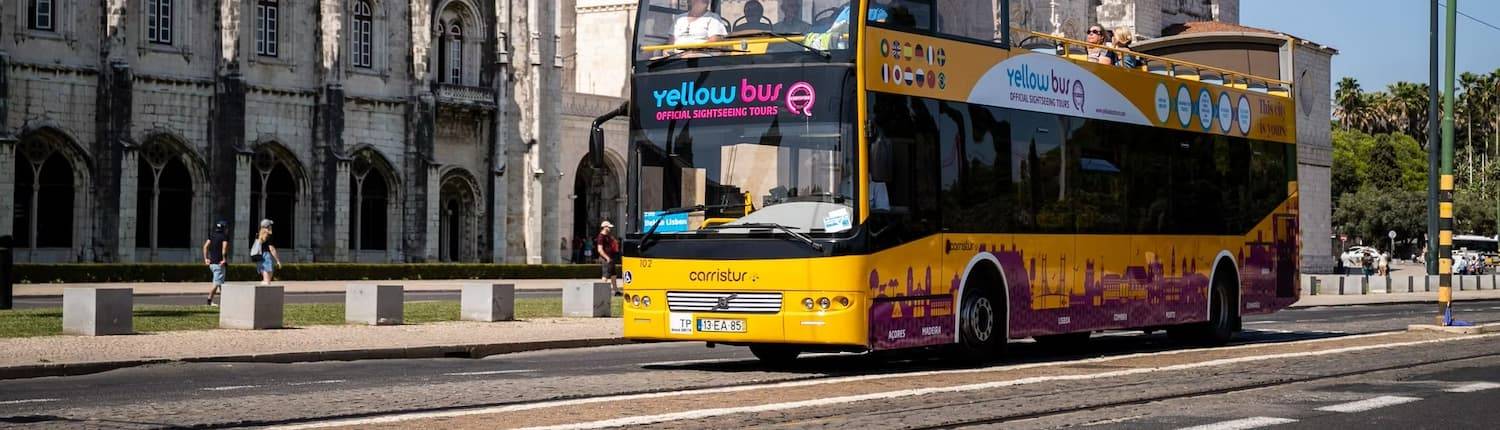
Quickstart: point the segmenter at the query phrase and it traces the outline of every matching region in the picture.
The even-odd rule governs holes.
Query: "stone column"
[[[251,219],[250,209],[251,203],[251,181],[254,180],[253,153],[247,152],[241,152],[234,155],[234,169],[220,175],[229,177],[226,182],[233,184],[226,195],[223,190],[217,200],[232,202],[233,219],[232,223],[233,235],[230,240],[231,246],[230,254],[236,261],[249,262],[248,252],[250,244],[249,240],[255,221]],[[235,252],[236,248],[246,250],[241,252]]]
[[[314,258],[319,261],[348,261],[348,171],[349,163],[343,137],[345,127],[344,114],[344,92],[340,84],[332,83],[324,86],[319,95],[315,112],[315,123],[314,142],[316,156],[313,183],[317,185],[311,195],[314,247]]]
[[[134,147],[128,147],[122,149],[119,183],[120,187],[119,200],[119,219],[120,227],[117,232],[116,240],[116,253],[118,262],[136,262],[137,226],[142,222],[148,222],[152,220],[138,220],[137,194],[139,190],[140,176],[138,157],[142,154]],[[157,226],[153,226],[152,233],[155,234]]]
[[[429,229],[429,211],[436,201],[435,189],[431,188],[437,180],[430,175],[434,142],[435,102],[430,92],[410,98],[407,104],[406,114],[408,146],[404,156],[404,196],[402,221],[403,227],[402,245],[407,262],[429,262],[430,251],[436,249],[437,232]]]
[[[0,117],[0,235],[14,235],[15,185],[15,175],[16,169],[14,152],[16,145],[16,140],[8,134],[8,130],[3,128],[3,117]]]
[[[123,229],[133,229],[134,225],[122,225],[120,217],[122,212],[121,185],[124,152],[131,139],[131,128],[133,88],[133,74],[129,64],[119,60],[109,60],[98,78],[96,113],[96,139],[93,145],[94,165],[90,176],[93,195],[92,210],[84,217],[93,221],[93,234],[85,233],[75,240],[82,242],[92,241],[93,247],[83,253],[93,254],[95,260],[110,262],[120,260],[119,249],[130,244],[118,243]]]
[[[324,240],[331,240],[334,253],[333,257],[335,261],[344,262],[350,261],[350,245],[348,232],[350,227],[351,210],[350,205],[350,160],[342,159],[337,161],[333,180],[334,184],[332,213],[333,219],[331,231],[325,231]]]
[[[439,245],[444,232],[440,231],[440,212],[441,208],[440,199],[440,187],[439,166],[431,165],[426,168],[426,188],[421,194],[425,204],[425,230],[432,233],[426,237],[423,255],[425,261],[437,261],[440,257]]]
[[[561,150],[560,128],[561,102],[562,95],[560,75],[562,70],[557,62],[557,15],[558,1],[542,1],[537,4],[537,18],[536,25],[539,31],[541,43],[536,46],[542,64],[538,66],[538,97],[537,139],[540,152],[539,164],[544,173],[541,178],[541,191],[538,196],[540,216],[536,218],[540,237],[532,246],[540,246],[541,262],[551,264],[560,263],[558,196],[560,192],[561,167],[559,162]]]

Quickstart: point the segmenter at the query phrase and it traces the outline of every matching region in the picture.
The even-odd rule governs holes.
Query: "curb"
[[[1330,307],[1357,306],[1382,306],[1424,304],[1436,305],[1439,302],[1435,299],[1422,299],[1424,300],[1401,301],[1393,301],[1358,303],[1341,303],[1319,304],[1311,304],[1295,303],[1288,306],[1288,309],[1295,308]],[[1454,298],[1452,302],[1475,302],[1500,301],[1500,297],[1494,298]],[[1347,295],[1349,296],[1360,297],[1360,295]],[[1306,297],[1319,297],[1317,296],[1303,296]],[[1329,295],[1331,297],[1338,295]]]
[[[494,355],[542,350],[579,348],[629,344],[634,342],[621,338],[594,338],[528,342],[412,347],[380,348],[328,351],[317,351],[161,359],[147,359],[98,362],[43,364],[0,367],[0,380],[83,375],[125,368],[159,364],[182,363],[218,363],[231,362],[254,363],[285,363],[395,359],[454,358],[481,358]]]
[[[207,292],[177,292],[175,293],[134,293],[133,297],[203,297]],[[442,289],[440,290],[405,290],[407,294],[460,294],[462,289]],[[345,294],[344,290],[331,291],[302,291],[284,292],[285,296],[302,295],[326,295]],[[563,288],[519,288],[515,290],[518,294],[523,292],[532,293],[561,293]],[[62,294],[24,295],[19,294],[14,296],[17,299],[62,299]]]

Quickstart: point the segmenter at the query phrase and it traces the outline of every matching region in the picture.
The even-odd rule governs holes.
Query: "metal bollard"
[[[9,235],[0,236],[0,310],[7,310],[13,308],[13,301],[14,267],[13,262],[14,258],[13,237]]]
[[[1338,289],[1339,295],[1345,295],[1345,287],[1346,281],[1345,283],[1346,278],[1343,276],[1338,277],[1339,282]]]
[[[1370,291],[1370,276],[1365,276],[1361,278],[1361,295],[1368,295]]]
[[[1318,295],[1320,291],[1321,279],[1315,276],[1310,278],[1311,280],[1311,295]]]

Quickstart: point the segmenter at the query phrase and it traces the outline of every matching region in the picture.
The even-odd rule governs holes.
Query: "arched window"
[[[29,14],[28,27],[33,30],[55,31],[56,27],[56,18],[57,12],[54,0],[30,0],[29,5]]]
[[[136,247],[148,249],[154,253],[159,248],[191,248],[194,183],[184,159],[186,154],[172,143],[154,139],[143,148],[138,158],[137,207],[137,225]]]
[[[16,216],[13,224],[15,246],[19,248],[66,248],[74,246],[75,197],[79,191],[75,181],[75,167],[60,148],[55,136],[48,136],[44,133],[22,139],[15,151],[14,199]]]
[[[372,68],[373,34],[373,15],[370,2],[366,0],[359,0],[354,3],[350,35],[351,41],[351,61],[355,67]]]
[[[356,153],[350,167],[350,229],[349,234],[350,248],[356,252],[363,250],[384,250],[388,249],[389,206],[392,202],[392,183],[393,171],[383,158],[372,150],[365,149]]]
[[[261,219],[271,219],[274,223],[272,244],[283,249],[291,249],[294,245],[295,224],[300,185],[296,161],[280,147],[272,144],[263,144],[255,153],[253,167],[256,174],[251,177],[251,213],[252,217],[249,240],[253,241]]]
[[[278,0],[258,0],[256,6],[256,51],[258,55],[272,57],[278,56],[279,45],[278,41],[280,14]]]
[[[448,24],[445,34],[446,48],[445,47],[446,61],[446,77],[445,82],[450,84],[459,85],[463,84],[463,31],[459,20],[455,19]]]

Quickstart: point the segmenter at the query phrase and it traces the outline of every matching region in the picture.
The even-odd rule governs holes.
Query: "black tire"
[[[753,344],[748,347],[753,355],[763,363],[773,366],[785,366],[794,363],[801,352],[800,348],[790,345],[768,344]]]
[[[964,289],[959,308],[959,340],[954,357],[967,362],[980,362],[992,359],[1002,353],[1008,336],[1006,309],[1004,303],[1000,302],[998,292],[1003,286],[1000,281],[989,279],[993,276],[984,276],[973,279]]]
[[[1091,332],[1078,332],[1053,335],[1035,336],[1034,339],[1038,344],[1050,349],[1059,350],[1074,350],[1083,348],[1091,336]]]
[[[1172,327],[1167,330],[1169,338],[1176,341],[1208,345],[1222,345],[1230,341],[1239,329],[1240,325],[1237,309],[1237,297],[1234,293],[1232,282],[1216,280],[1210,293],[1209,322]]]

